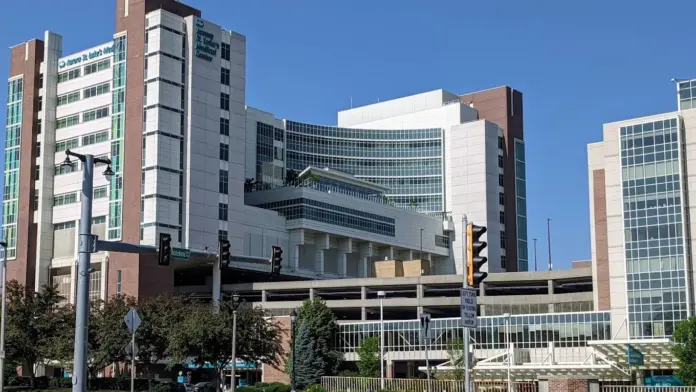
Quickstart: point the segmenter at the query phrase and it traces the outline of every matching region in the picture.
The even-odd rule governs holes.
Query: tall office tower
[[[159,233],[171,233],[174,246],[196,249],[216,249],[221,232],[232,242],[233,251],[242,252],[244,235],[241,225],[233,219],[218,220],[222,208],[231,215],[244,207],[242,183],[244,178],[245,76],[245,38],[203,19],[200,11],[173,0],[116,0],[115,34],[104,43],[77,53],[63,54],[61,36],[47,31],[43,40],[34,40],[11,47],[3,217],[3,237],[7,242],[9,277],[33,288],[51,282],[70,298],[75,296],[76,231],[80,214],[81,164],[74,161],[72,168],[60,167],[67,149],[111,158],[115,177],[109,182],[95,169],[92,231],[102,239],[154,245]],[[172,290],[173,269],[157,267],[152,256],[97,253],[92,257],[91,296],[98,297],[120,293],[145,295]]]
[[[593,274],[596,280],[595,301],[598,310],[611,310],[613,334],[621,338],[638,338],[667,337],[673,334],[676,323],[694,314],[693,241],[690,234],[696,218],[689,210],[694,190],[687,185],[693,183],[696,170],[693,159],[696,136],[696,109],[691,109],[692,96],[696,96],[696,83],[692,81],[678,82],[679,94],[679,111],[604,124],[602,141],[588,145]]]

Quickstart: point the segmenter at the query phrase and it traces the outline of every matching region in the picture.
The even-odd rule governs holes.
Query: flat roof
[[[321,169],[313,166],[309,166],[297,176],[301,178],[310,173],[315,174],[318,176],[336,180],[347,183],[374,190],[381,193],[385,192],[390,189],[381,185],[357,178],[350,174],[332,169],[328,168]]]

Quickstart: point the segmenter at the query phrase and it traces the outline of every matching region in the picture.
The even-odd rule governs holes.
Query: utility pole
[[[77,277],[78,281],[74,351],[73,384],[72,392],[85,392],[87,387],[87,352],[89,301],[89,281],[91,254],[96,246],[95,238],[91,233],[93,185],[93,172],[95,163],[111,164],[111,160],[107,158],[95,157],[90,154],[78,154],[66,149],[66,158],[61,166],[73,167],[70,157],[74,157],[81,161],[83,168],[81,198],[81,214],[79,232],[78,264]],[[103,174],[110,180],[114,173],[108,165]]]
[[[467,249],[468,243],[468,218],[465,213],[462,218],[462,232],[461,236],[462,240],[462,254],[463,276],[463,287],[467,288],[469,287],[467,279],[468,275]],[[471,387],[470,372],[470,368],[471,366],[469,358],[470,346],[470,332],[469,328],[464,327],[464,352],[465,374],[465,392],[470,392]]]
[[[547,217],[547,232],[548,252],[548,270],[551,271],[553,270],[552,258],[551,249],[551,234],[550,225],[551,219]]]
[[[534,270],[537,271],[537,238],[533,238],[533,243],[534,261]]]

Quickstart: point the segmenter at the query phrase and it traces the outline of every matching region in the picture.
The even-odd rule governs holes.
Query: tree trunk
[[[215,374],[216,374],[215,380],[216,390],[217,392],[221,392],[221,376],[222,368],[216,365],[216,370]]]
[[[31,389],[35,389],[36,385],[35,384],[36,380],[35,369],[35,363],[31,363],[27,361],[26,363],[26,367],[29,374],[30,387]]]
[[[152,379],[151,374],[151,364],[147,363],[146,365],[145,363],[145,368],[148,386],[148,391],[152,392],[152,388],[151,381]]]

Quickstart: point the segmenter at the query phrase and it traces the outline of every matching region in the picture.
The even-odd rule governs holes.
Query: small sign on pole
[[[421,341],[425,341],[432,338],[431,333],[430,325],[431,319],[431,315],[427,313],[422,313],[420,316],[421,328],[420,335],[420,339]]]
[[[473,329],[477,328],[477,299],[476,290],[473,288],[466,287],[468,288],[462,288],[460,293],[461,305],[461,327]]]
[[[130,309],[126,316],[124,320],[127,327],[130,333],[134,334],[141,324],[142,321],[138,313],[135,308],[130,308]]]

